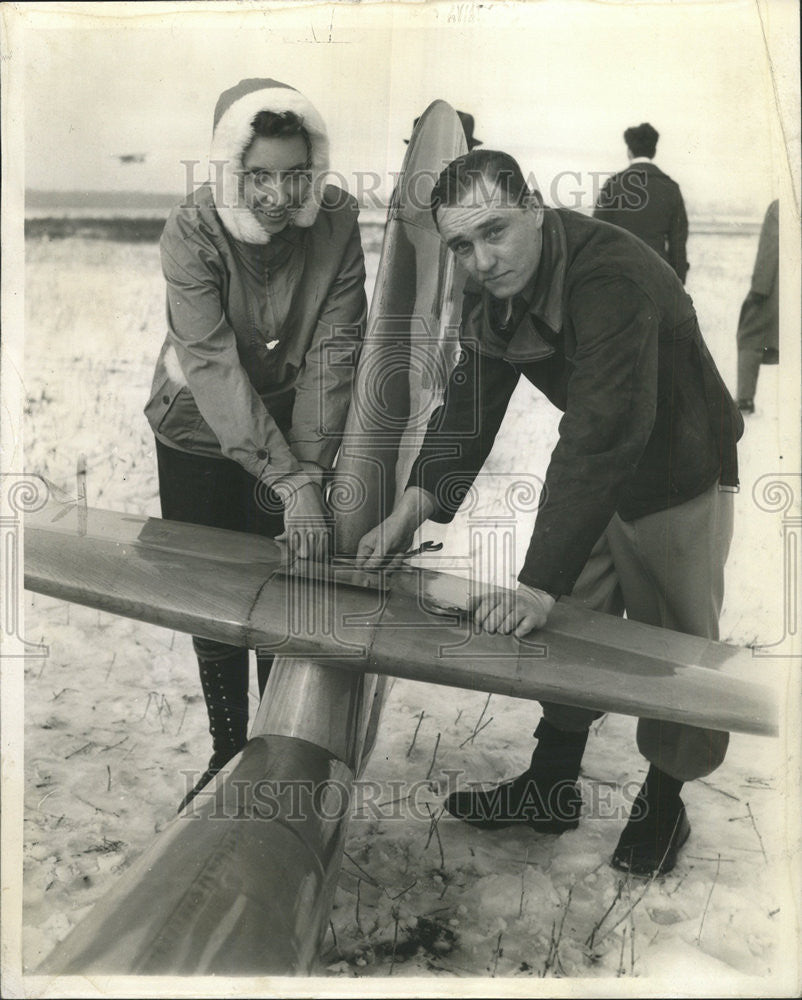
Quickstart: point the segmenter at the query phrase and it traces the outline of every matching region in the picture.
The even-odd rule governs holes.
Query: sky
[[[355,194],[356,172],[372,171],[380,175],[379,198],[387,199],[414,118],[438,97],[476,116],[476,134],[487,147],[507,149],[536,177],[548,203],[572,206],[593,196],[594,175],[627,165],[622,135],[625,127],[649,120],[661,134],[656,162],[680,183],[690,210],[760,217],[782,182],[782,148],[765,37],[772,37],[772,22],[796,0],[691,2],[622,2],[544,0],[526,4],[346,4],[205,8],[186,3],[178,13],[162,14],[163,4],[30,5],[24,43],[26,187],[35,189],[184,191],[188,171],[181,161],[200,160],[193,177],[205,178],[213,108],[219,93],[244,77],[269,75],[303,91],[325,118],[332,138],[332,165]],[[118,156],[146,153],[145,163],[121,165]]]

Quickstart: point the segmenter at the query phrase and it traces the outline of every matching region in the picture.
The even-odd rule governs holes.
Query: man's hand
[[[378,568],[394,568],[403,560],[403,555],[411,546],[416,529],[425,521],[434,509],[434,502],[428,493],[415,487],[406,489],[398,505],[388,518],[365,534],[359,542],[356,555],[356,565],[367,570]],[[387,555],[398,554],[396,558],[387,563]]]
[[[286,540],[291,555],[299,558],[326,561],[329,557],[331,541],[331,520],[327,512],[320,488],[310,482],[293,492],[286,498],[284,518],[285,530],[279,539]]]
[[[412,518],[403,517],[394,512],[385,520],[365,534],[359,542],[356,555],[356,565],[363,569],[386,568],[394,568],[403,560],[403,554],[411,545],[417,525]],[[387,562],[387,555],[396,554],[396,558]]]
[[[473,612],[474,619],[483,630],[491,633],[514,634],[517,638],[521,638],[533,630],[544,626],[556,600],[548,593],[520,584],[516,590],[494,588],[472,597],[469,602],[469,610]]]

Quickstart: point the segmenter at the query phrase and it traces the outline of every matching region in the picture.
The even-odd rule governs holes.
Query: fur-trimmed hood
[[[293,218],[292,224],[304,228],[312,226],[320,209],[329,163],[329,141],[324,122],[316,109],[302,94],[293,88],[271,79],[246,79],[221,94],[215,109],[213,134],[210,157],[211,186],[217,211],[225,227],[234,238],[244,243],[267,244],[271,237],[242,202],[239,173],[242,169],[242,157],[253,136],[251,122],[260,111],[284,112],[291,111],[301,117],[310,140],[312,182],[304,202]]]

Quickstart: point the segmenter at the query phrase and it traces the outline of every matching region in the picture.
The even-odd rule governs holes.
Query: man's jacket
[[[516,298],[513,329],[505,332],[499,321],[503,306],[487,292],[466,291],[461,333],[461,359],[450,376],[443,405],[434,413],[408,484],[426,489],[436,499],[435,521],[450,521],[488,456],[519,376],[524,375],[564,413],[548,469],[532,538],[519,581],[555,594],[570,592],[592,548],[615,512],[627,521],[678,505],[704,492],[716,481],[735,490],[738,482],[736,444],[744,425],[702,338],[693,305],[675,273],[655,252],[620,229],[564,209],[544,210],[542,255],[531,285]],[[525,445],[522,441],[521,464],[526,467]]]
[[[689,268],[686,252],[688,222],[682,194],[677,183],[650,161],[637,161],[625,170],[610,177],[603,187],[594,210],[594,217],[623,228],[637,236],[659,253],[673,268],[684,283]]]

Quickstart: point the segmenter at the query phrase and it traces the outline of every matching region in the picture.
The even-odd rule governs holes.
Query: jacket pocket
[[[712,427],[704,380],[695,345],[690,345],[686,352],[687,362],[678,368],[670,403],[670,481],[672,494],[681,497],[692,497],[708,486],[718,474],[720,465],[720,453]]]
[[[168,376],[163,373],[161,379],[155,378],[152,388],[150,397],[145,407],[144,412],[153,431],[156,432],[161,430],[161,426],[167,413],[173,404],[180,388],[174,384]]]
[[[203,420],[193,396],[187,386],[179,386],[166,375],[159,383],[145,407],[145,414],[153,431],[170,441],[185,448],[190,448],[196,442],[199,429]]]

